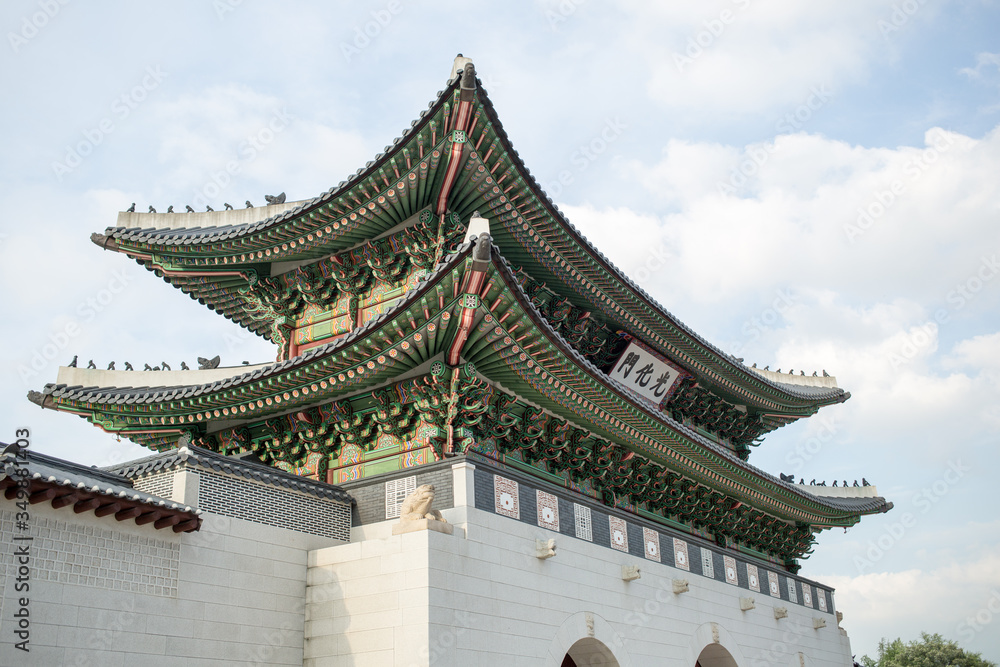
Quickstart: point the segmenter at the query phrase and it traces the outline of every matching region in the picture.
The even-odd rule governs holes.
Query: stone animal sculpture
[[[400,521],[418,521],[424,519],[434,520],[447,523],[439,511],[432,508],[435,492],[434,485],[421,485],[412,493],[404,499],[400,509]]]

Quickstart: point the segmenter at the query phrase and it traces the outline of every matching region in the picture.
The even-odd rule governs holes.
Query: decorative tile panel
[[[760,593],[760,584],[757,566],[748,564],[747,569],[748,585],[750,590]]]
[[[520,519],[519,504],[519,491],[517,482],[495,475],[494,478],[494,491],[495,509],[496,513],[516,519]]]
[[[385,485],[385,515],[386,519],[397,518],[400,516],[400,509],[402,504],[406,497],[415,492],[416,486],[416,476],[410,476],[403,478],[387,481]]]
[[[714,578],[714,574],[713,553],[709,550],[703,547],[699,550],[701,551],[702,573],[705,577]]]
[[[558,532],[560,529],[558,500],[556,496],[536,489],[537,524],[541,527]]]
[[[820,611],[827,612],[827,608],[826,593],[820,590],[817,590],[817,596],[818,606]]]
[[[646,558],[657,562],[661,562],[660,545],[660,537],[658,532],[649,528],[643,527],[644,550]]]
[[[673,539],[674,553],[674,557],[675,567],[686,571],[690,571],[690,566],[688,556],[688,547],[686,541],[675,538]]]
[[[803,604],[808,607],[813,608],[811,586],[807,584],[802,584],[802,590]]]
[[[723,556],[725,576],[727,583],[738,586],[738,577],[736,569],[736,563],[735,558],[728,556]]]
[[[768,572],[769,592],[772,597],[780,598],[781,597],[780,593],[779,582],[777,574],[772,572]]]
[[[575,527],[575,532],[577,538],[593,541],[592,528],[592,519],[591,510],[589,507],[574,503]]]
[[[796,588],[796,581],[790,578],[786,578],[787,588],[789,601],[797,604],[798,600]]]
[[[609,515],[610,540],[612,548],[628,553],[628,545],[627,524],[623,519]]]

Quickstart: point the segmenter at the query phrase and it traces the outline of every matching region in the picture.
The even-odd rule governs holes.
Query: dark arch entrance
[[[561,667],[620,667],[617,660],[605,644],[594,638],[588,637],[577,641],[571,646],[562,663]]]
[[[738,667],[737,663],[731,654],[720,644],[714,643],[708,645],[703,649],[696,662],[696,667]]]

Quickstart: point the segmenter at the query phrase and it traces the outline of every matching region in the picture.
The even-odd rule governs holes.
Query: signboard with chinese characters
[[[678,381],[689,374],[685,371],[654,353],[636,341],[631,341],[624,352],[615,364],[608,375],[640,395],[661,406],[670,396]]]

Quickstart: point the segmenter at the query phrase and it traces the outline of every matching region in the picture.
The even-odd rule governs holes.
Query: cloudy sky
[[[1000,520],[996,511],[1000,398],[1000,11],[995,0],[843,0],[806,3],[778,0],[487,3],[475,2],[104,2],[98,8],[66,0],[7,0],[0,9],[4,144],[0,166],[0,278],[3,282],[1,428],[31,427],[37,450],[89,464],[106,464],[144,454],[72,416],[42,411],[24,399],[28,389],[41,389],[69,359],[174,365],[221,353],[224,365],[273,359],[274,351],[119,255],[103,252],[88,240],[134,201],[138,210],[207,202],[216,208],[286,191],[290,200],[309,199],[339,182],[397,137],[444,85],[456,52],[471,56],[521,156],[576,226],[683,321],[719,346],[762,367],[830,371],[852,400],[770,435],[751,460],[763,468],[809,479],[867,479],[896,504],[893,511],[823,535],[802,573],[833,585],[857,654],[872,653],[880,636],[914,638],[920,631],[939,632],[996,661],[1000,655]]]

